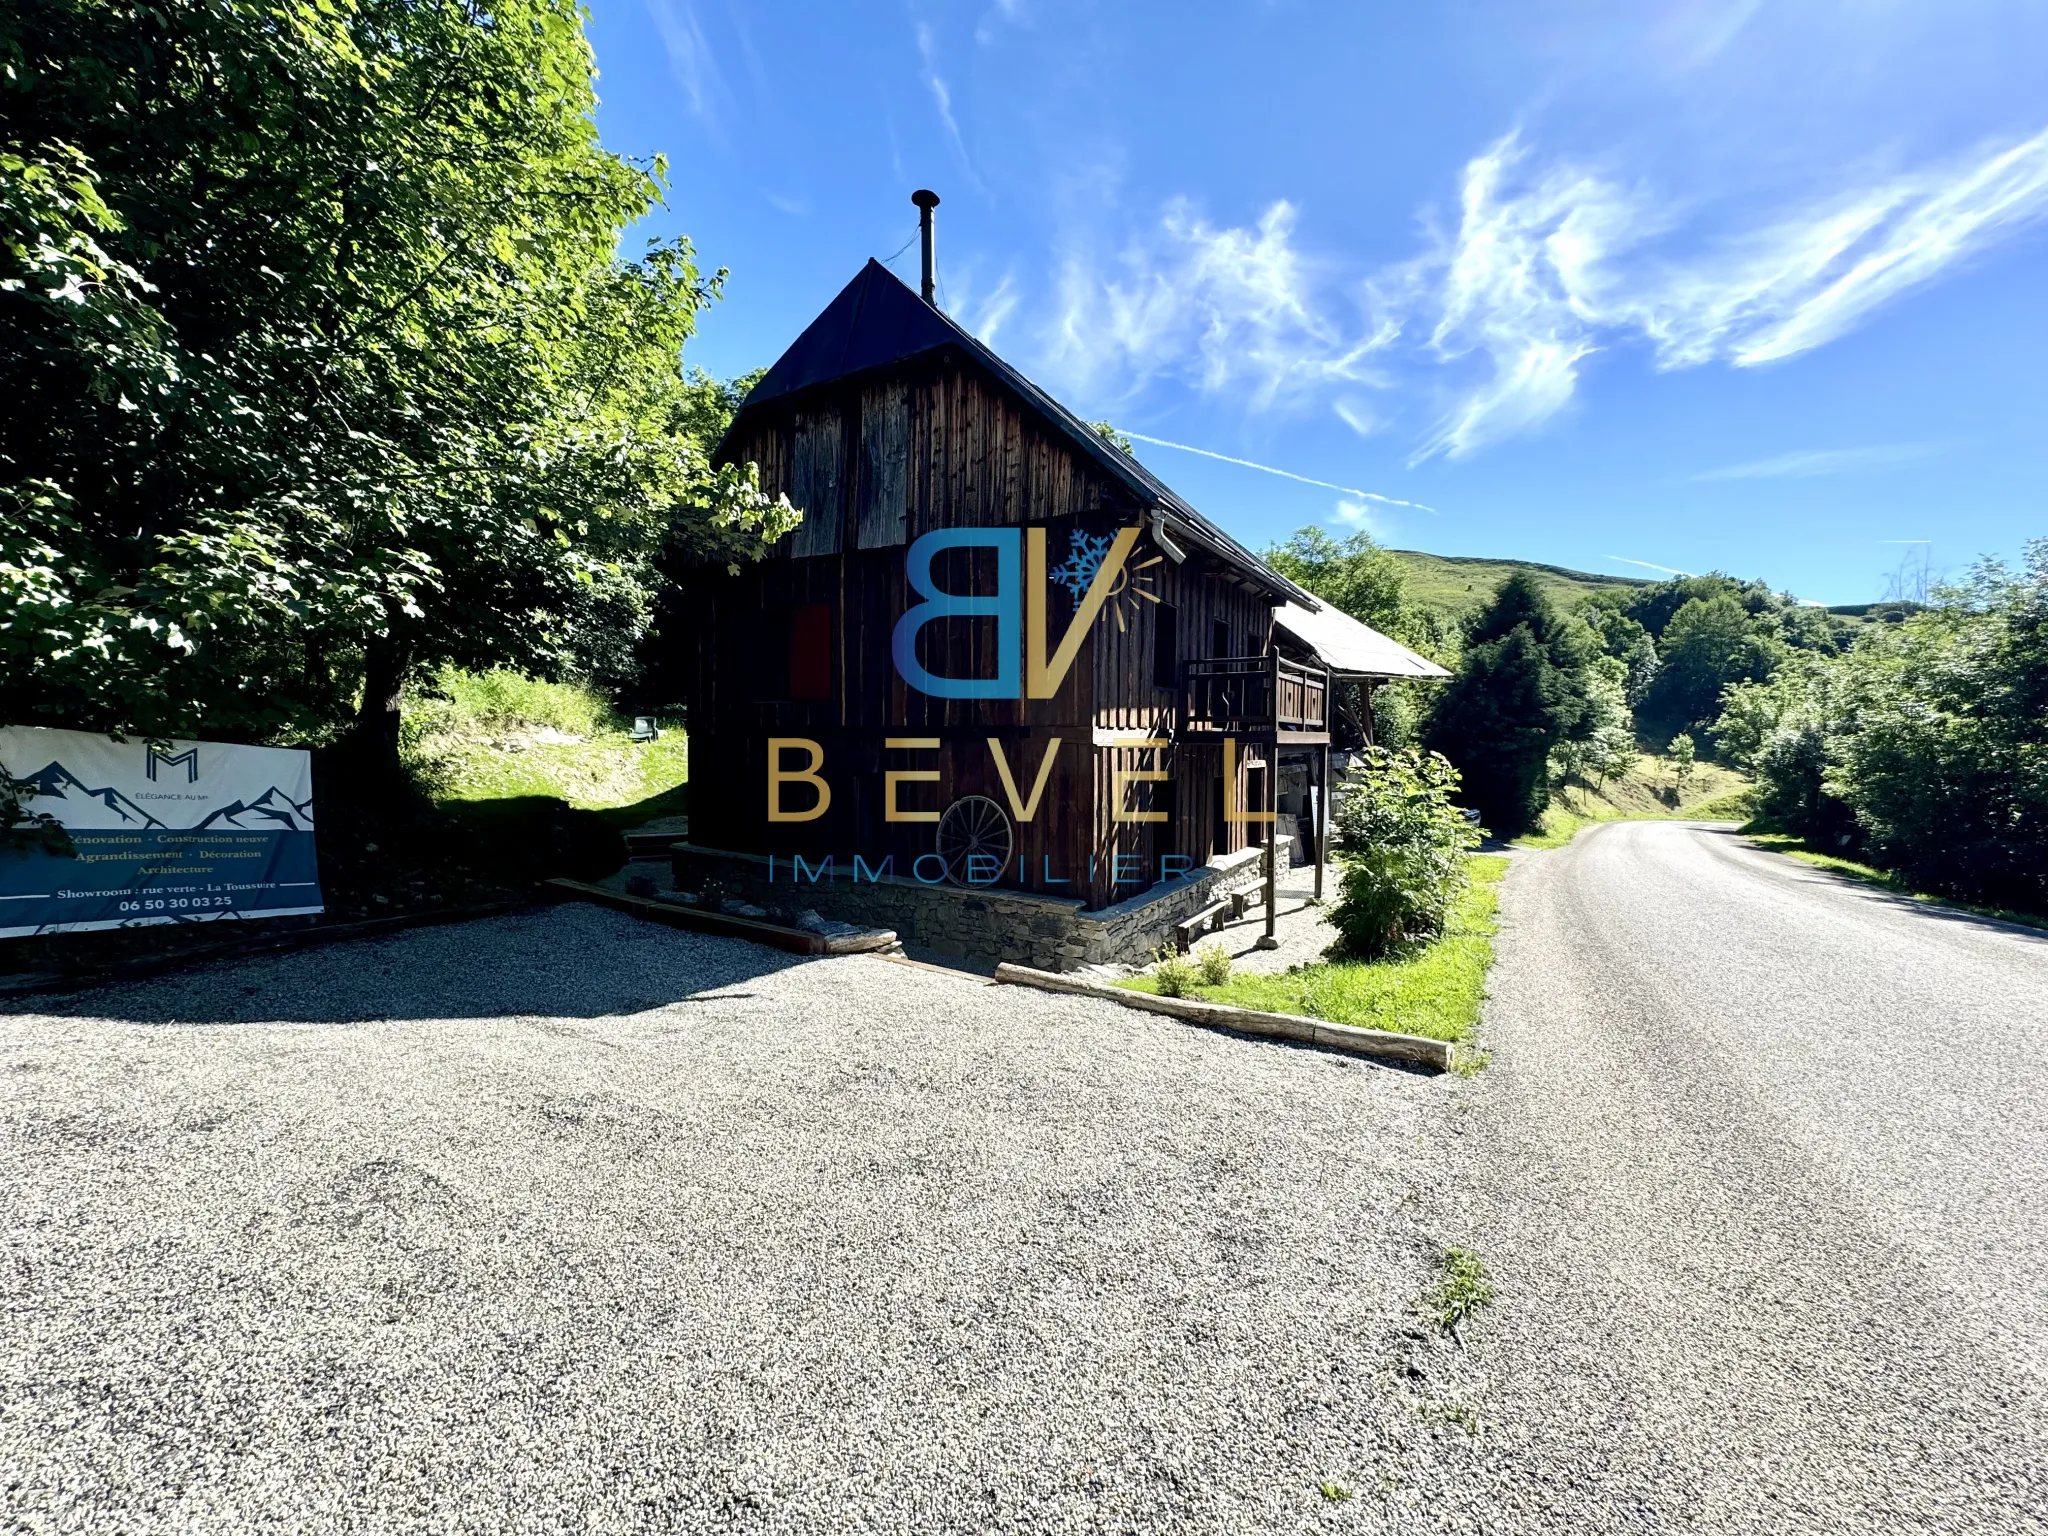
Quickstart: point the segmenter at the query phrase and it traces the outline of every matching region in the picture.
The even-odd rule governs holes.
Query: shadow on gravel
[[[658,926],[591,906],[569,904],[516,915],[404,932],[299,952],[224,961],[150,979],[12,1001],[0,1006],[0,1016],[36,1014],[144,1023],[227,1024],[276,1022],[343,1025],[390,1020],[544,1017],[590,1019],[636,1013],[674,1003],[715,1003],[751,995],[746,984],[811,961],[763,946]]]
[[[1729,840],[1729,845],[1762,855],[1815,882],[1853,893],[1872,903],[1902,912],[1921,920],[1998,932],[2048,947],[2048,931],[1931,900],[1926,900],[1844,873],[1804,863],[1768,849],[1755,848],[1735,826],[1701,825],[1698,830]]]

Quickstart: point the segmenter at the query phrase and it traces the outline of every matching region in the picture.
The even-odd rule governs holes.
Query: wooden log
[[[893,931],[877,930],[854,935],[831,937],[784,925],[715,910],[635,896],[567,878],[553,878],[544,884],[570,898],[585,900],[644,919],[684,929],[746,939],[794,953],[820,955],[867,953],[894,947],[899,940]]]
[[[1284,1039],[1363,1056],[1423,1065],[1440,1071],[1450,1068],[1454,1049],[1451,1043],[1399,1033],[1367,1029],[1300,1016],[1237,1008],[1193,999],[1168,998],[1080,978],[1004,963],[996,967],[995,980],[1115,1002],[1123,1006],[1235,1032]]]

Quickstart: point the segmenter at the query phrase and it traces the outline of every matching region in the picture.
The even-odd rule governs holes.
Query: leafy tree
[[[1608,655],[1593,656],[1582,674],[1587,706],[1586,715],[1577,732],[1554,747],[1550,761],[1551,778],[1560,783],[1575,779],[1605,782],[1626,777],[1635,766],[1637,754],[1633,716],[1626,695],[1627,665],[1619,658]]]
[[[1687,783],[1695,771],[1697,754],[1694,741],[1690,734],[1682,732],[1672,739],[1669,746],[1677,792],[1682,796]]]
[[[1873,857],[1924,888],[2031,910],[2048,910],[2048,539],[2031,543],[2020,571],[1986,561],[1961,586],[1937,591],[1937,604],[1897,626],[1875,629],[1836,669],[1826,788],[1852,809]]]
[[[1742,601],[1732,593],[1722,592],[1709,597],[1690,599],[1675,611],[1664,630],[1659,647],[1661,666],[1638,714],[1649,731],[1668,736],[1696,731],[1706,735],[1719,714],[1722,691],[1731,683],[1768,678],[1785,652],[1783,645],[1754,620]]]
[[[1590,726],[1586,671],[1596,645],[1586,626],[1558,614],[1544,591],[1527,572],[1517,572],[1504,581],[1490,604],[1474,616],[1457,673],[1443,691],[1428,732],[1427,745],[1453,762],[1462,774],[1466,798],[1497,837],[1515,837],[1536,823],[1550,802],[1549,759],[1560,743],[1581,738]]]
[[[1718,756],[1746,772],[1753,771],[1765,744],[1782,723],[1802,709],[1813,696],[1826,669],[1824,658],[1816,653],[1794,651],[1785,657],[1769,677],[1759,680],[1739,680],[1723,686],[1720,713],[1711,726]]]
[[[1607,655],[1623,663],[1624,699],[1631,708],[1640,704],[1656,676],[1659,660],[1656,641],[1640,622],[1624,611],[1625,598],[1601,591],[1581,604],[1580,616],[1597,634]]]
[[[593,593],[669,536],[724,559],[756,553],[794,519],[762,498],[751,470],[710,471],[679,349],[720,283],[701,274],[687,241],[618,260],[618,236],[660,198],[664,168],[632,166],[597,144],[590,52],[571,1],[292,0],[17,0],[0,19],[0,463],[0,708],[7,716],[106,730],[320,741],[351,720],[367,763],[395,767],[400,686],[411,671],[443,663],[557,668]]]
[[[1302,527],[1284,543],[1267,548],[1262,558],[1276,571],[1348,615],[1434,659],[1444,660],[1456,647],[1445,621],[1435,612],[1408,602],[1405,589],[1406,571],[1399,559],[1361,530],[1339,541],[1319,527]],[[1396,682],[1379,685],[1359,707],[1370,712],[1376,744],[1397,749],[1415,743],[1420,721],[1432,702],[1429,685]],[[1360,685],[1340,686],[1339,718],[1349,706],[1342,701]]]
[[[1323,529],[1312,526],[1299,529],[1285,543],[1269,548],[1262,557],[1271,568],[1353,618],[1385,634],[1400,638],[1410,629],[1412,618],[1405,596],[1405,572],[1399,560],[1362,530],[1338,541]]]
[[[1788,601],[1775,615],[1780,637],[1786,645],[1798,651],[1827,655],[1840,654],[1847,646],[1854,630],[1847,620],[1818,606]]]
[[[2048,541],[2036,541],[2017,572],[1995,562],[1981,564],[1961,586],[1936,589],[1931,606],[1867,628],[1845,656],[1810,654],[1782,667],[1769,682],[1728,688],[1718,728],[1745,758],[1758,780],[1759,821],[1831,849],[1853,850],[1926,889],[1997,904],[2048,912],[2048,655]]]
[[[1624,604],[1623,611],[1660,642],[1677,612],[1690,602],[1726,597],[1734,599],[1748,615],[1759,615],[1771,610],[1777,601],[1766,584],[1759,581],[1744,582],[1719,572],[1693,576],[1677,577],[1636,589]]]
[[[1828,787],[1831,738],[1825,719],[1810,709],[1802,708],[1788,714],[1770,732],[1752,758],[1751,768],[1756,780],[1757,822],[1764,827],[1797,835],[1813,843],[1837,851],[1854,849],[1861,843],[1862,831],[1851,807]]]
[[[1440,755],[1369,749],[1363,770],[1349,778],[1335,817],[1333,842],[1341,870],[1338,897],[1329,914],[1343,953],[1369,960],[1382,958],[1439,936],[1468,878],[1465,854],[1480,838],[1453,802],[1459,773]]]
[[[1132,440],[1106,419],[1090,423],[1091,429],[1101,438],[1125,454],[1132,454],[1134,450]]]

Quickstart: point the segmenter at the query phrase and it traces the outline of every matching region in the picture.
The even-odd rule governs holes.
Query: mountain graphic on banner
[[[197,828],[221,825],[240,827],[278,826],[286,830],[312,830],[311,800],[296,803],[281,789],[273,786],[250,802],[236,801],[209,814],[197,824]]]
[[[75,791],[77,797],[96,800],[127,822],[141,828],[163,828],[166,824],[135,804],[118,790],[111,787],[93,788],[80,780],[59,762],[53,761],[43,769],[26,777],[22,782],[34,785],[33,796],[68,800]],[[60,813],[54,813],[60,822],[64,819]]]

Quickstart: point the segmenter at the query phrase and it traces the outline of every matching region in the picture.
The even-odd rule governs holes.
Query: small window
[[[1211,628],[1211,656],[1218,658],[1231,656],[1231,643],[1230,628],[1227,622],[1221,619],[1214,619]]]
[[[789,633],[789,697],[793,699],[820,699],[829,697],[831,692],[831,611],[830,604],[803,604],[792,609]]]
[[[1179,687],[1179,646],[1178,611],[1176,606],[1162,602],[1154,606],[1153,665],[1153,682],[1156,687],[1171,689]]]

